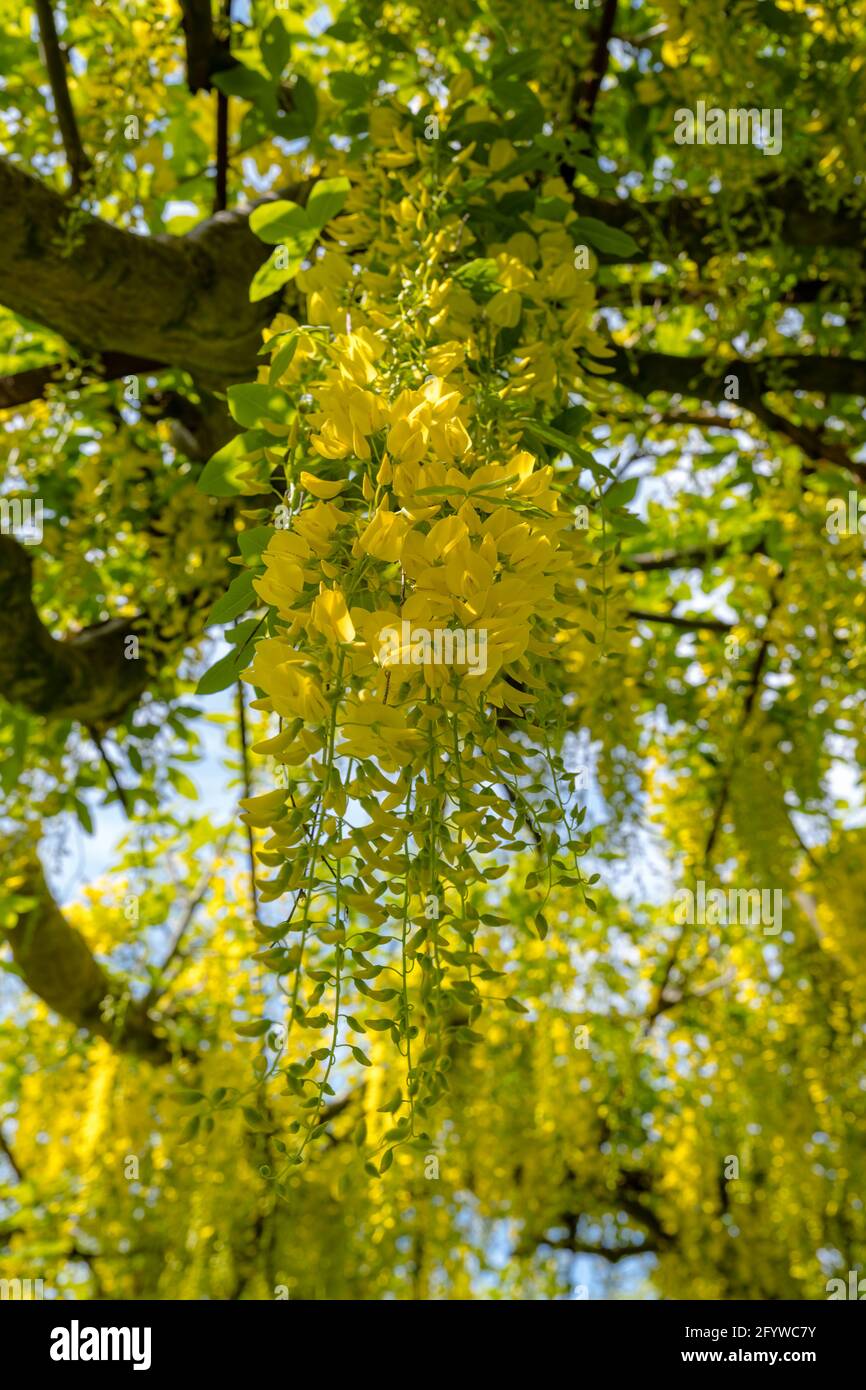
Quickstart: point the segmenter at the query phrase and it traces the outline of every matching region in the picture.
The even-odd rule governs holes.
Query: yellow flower
[[[492,297],[486,306],[485,313],[492,322],[499,327],[509,328],[515,326],[519,321],[522,309],[522,301],[521,296],[516,290],[501,290]]]
[[[300,483],[302,487],[316,497],[323,500],[330,500],[337,496],[347,485],[347,479],[333,481],[320,478],[306,471],[302,470],[300,474]]]
[[[398,514],[390,512],[383,505],[375,513],[359,539],[359,546],[363,552],[383,561],[392,562],[399,560],[401,555],[405,538],[410,526],[408,519]]]
[[[309,548],[301,538],[288,531],[276,531],[269,542],[263,556],[266,568],[265,575],[252,580],[254,589],[264,601],[276,607],[281,617],[287,619],[291,618],[293,606],[304,585],[303,561],[311,554]]]
[[[257,644],[253,664],[248,674],[252,683],[264,691],[270,698],[270,704],[277,713],[289,719],[299,717],[312,724],[323,722],[331,713],[317,680],[303,669],[303,657],[282,640],[267,637]],[[254,705],[260,707],[258,700]]]
[[[320,591],[311,608],[311,619],[313,626],[323,633],[330,642],[351,643],[355,638],[355,629],[348,611],[344,595],[339,585],[329,588],[322,584]]]

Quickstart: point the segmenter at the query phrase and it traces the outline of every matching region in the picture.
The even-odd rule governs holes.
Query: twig
[[[650,611],[639,609],[628,609],[628,616],[637,620],[668,625],[679,629],[696,631],[703,630],[721,633],[729,632],[732,625],[719,620],[702,618],[698,616],[690,617],[680,617],[670,613],[654,613]]]
[[[775,589],[771,592],[771,599],[766,619],[763,638],[750,676],[744,705],[735,736],[733,754],[724,778],[704,852],[704,863],[708,861],[718,836],[734,773],[738,763],[739,750],[756,701],[771,642],[769,632],[772,617],[778,604],[778,595]]]
[[[88,733],[98,749],[108,771],[124,810],[127,819],[132,820],[133,816],[133,808],[129,800],[127,790],[120,781],[117,773],[98,734],[92,726],[88,726]]]
[[[213,880],[213,873],[210,867],[202,875],[189,901],[185,912],[171,940],[168,951],[161,965],[156,968],[156,977],[144,1000],[142,1007],[146,1014],[165,992],[165,976],[171,964],[178,956],[186,933],[198,908],[204,899]],[[229,829],[218,844],[215,858],[218,862],[232,833]]]
[[[248,800],[252,794],[245,707],[243,688],[240,680],[237,684],[237,703],[244,795]],[[246,828],[248,848],[250,887],[250,891],[254,924],[258,917],[258,901],[255,877],[256,866],[254,836],[252,827],[248,822]]]
[[[23,1174],[6,1139],[1,1126],[0,1128],[0,1152],[2,1152],[10,1166],[18,1182],[24,1182]]]

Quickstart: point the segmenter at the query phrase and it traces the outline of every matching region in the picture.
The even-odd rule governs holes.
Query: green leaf
[[[260,563],[263,552],[274,535],[274,529],[270,526],[258,526],[239,533],[238,542],[241,553],[248,566]]]
[[[244,649],[248,647],[249,641],[254,632],[261,627],[261,621],[254,618],[249,618],[237,624],[235,628],[227,631],[224,635],[227,642],[233,646]]]
[[[77,818],[82,827],[88,835],[92,835],[94,831],[93,821],[88,808],[84,802],[76,796],[72,799]]]
[[[256,303],[275,294],[299,272],[305,258],[304,254],[289,255],[289,260],[285,259],[287,254],[286,247],[279,245],[265,263],[257,270],[250,285],[249,296],[250,302]]]
[[[562,198],[554,196],[548,196],[536,199],[534,210],[535,216],[543,220],[562,222],[571,210],[571,205]]]
[[[403,1101],[402,1091],[398,1088],[393,1094],[390,1099],[383,1104],[379,1109],[379,1113],[393,1113],[400,1109]]]
[[[293,330],[279,346],[274,353],[270,363],[269,372],[269,384],[273,385],[286,370],[293,359],[298,345],[299,339],[297,331]]]
[[[484,302],[501,288],[499,280],[499,266],[495,260],[488,258],[476,258],[455,270],[453,277],[458,283],[468,290],[477,303]]]
[[[268,420],[284,424],[292,418],[293,406],[287,394],[282,389],[262,383],[242,383],[228,388],[227,395],[231,415],[241,426],[251,426],[262,420]]]
[[[266,113],[276,109],[276,91],[273,81],[263,74],[247,67],[240,62],[232,67],[217,73],[211,79],[215,87],[226,96],[234,96],[248,101],[259,107]]]
[[[631,236],[621,229],[609,226],[598,219],[591,217],[582,217],[569,225],[569,233],[578,243],[585,242],[596,249],[607,254],[626,257],[640,253],[640,248]]]
[[[314,132],[318,117],[318,99],[314,85],[302,74],[298,73],[292,90],[293,112],[284,125],[283,133],[289,138],[299,138]]]
[[[347,177],[338,177],[317,182],[310,194],[306,208],[307,216],[311,224],[319,230],[329,221],[341,211],[350,190],[350,183]]]
[[[275,16],[267,26],[262,34],[260,42],[263,60],[269,72],[275,80],[280,78],[291,55],[291,39],[281,19]]]
[[[175,767],[168,767],[168,777],[170,781],[179,793],[188,799],[194,801],[198,801],[198,792],[196,786],[188,776]]]
[[[238,650],[231,650],[204,673],[197,684],[196,693],[200,695],[206,695],[216,693],[227,688],[237,680],[240,674],[240,670],[246,666],[248,660],[244,657],[239,658]]]
[[[511,1011],[520,1014],[526,1014],[530,1011],[513,997],[507,997],[504,1002],[507,1008]]]
[[[291,245],[297,237],[299,248],[303,245],[311,245],[312,241],[303,242],[317,229],[310,220],[305,209],[292,201],[284,200],[277,200],[264,203],[254,209],[249,218],[249,226],[259,239],[271,245],[286,244]]]
[[[618,482],[609,487],[603,494],[604,505],[609,508],[621,507],[627,505],[634,497],[639,485],[639,478],[633,478]]]
[[[259,471],[250,461],[249,455],[258,451],[260,447],[260,435],[253,431],[237,435],[218,451],[206,464],[197,481],[197,490],[212,496],[224,497],[236,495],[253,495],[264,490],[257,479],[242,479],[242,475],[250,470]],[[264,469],[269,466],[263,461]],[[266,484],[266,474],[262,481]]]
[[[197,1090],[183,1090],[178,1093],[175,1098],[179,1104],[186,1106],[194,1105],[205,1099],[204,1094]]]
[[[0,787],[8,795],[17,782],[23,768],[29,728],[29,720],[10,710],[13,733],[12,738],[12,747],[0,767]]]
[[[550,422],[553,428],[575,438],[585,424],[593,418],[592,413],[585,405],[572,405],[562,412]]]
[[[335,101],[344,105],[351,109],[356,109],[366,104],[372,90],[370,79],[357,73],[346,71],[339,71],[332,74],[329,80],[330,92]],[[333,33],[333,29],[328,33]]]
[[[269,1019],[260,1019],[252,1022],[236,1025],[234,1030],[237,1035],[244,1038],[256,1038],[262,1036],[270,1030],[274,1025]]]
[[[599,462],[573,439],[553,427],[533,420],[521,422],[525,433],[555,447],[558,451],[568,454],[575,463],[580,463],[598,477],[614,478],[611,470]]]
[[[226,593],[213,606],[206,620],[206,625],[227,623],[244,613],[253,602],[259,602],[253,587],[253,575],[249,572],[245,572],[233,579]]]

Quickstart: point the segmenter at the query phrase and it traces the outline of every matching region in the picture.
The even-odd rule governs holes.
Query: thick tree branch
[[[720,363],[705,357],[680,356],[656,352],[632,352],[622,348],[613,348],[614,356],[604,360],[614,378],[643,396],[658,391],[720,402],[725,399],[725,379],[734,376],[738,384],[737,402],[751,409],[750,403],[768,391],[804,391],[831,394],[866,396],[866,360],[840,356],[780,355],[751,360],[735,359]]]
[[[760,399],[750,402],[749,407],[756,418],[769,428],[781,434],[792,441],[811,459],[817,462],[828,461],[842,467],[866,481],[866,464],[851,459],[844,446],[824,439],[818,431],[790,420],[773,410]]]
[[[715,196],[658,199],[641,204],[630,199],[614,200],[594,197],[575,190],[572,195],[574,208],[582,216],[592,216],[630,233],[640,249],[629,254],[598,253],[603,264],[636,263],[655,259],[663,261],[683,251],[699,264],[705,264],[723,245]],[[842,206],[833,211],[811,207],[806,187],[796,178],[774,186],[770,175],[760,187],[744,190],[729,202],[729,214],[741,204],[751,212],[756,196],[765,211],[776,214],[774,219],[751,215],[738,225],[736,251],[743,252],[776,244],[799,249],[852,249],[862,256],[866,231],[866,219],[859,209]]]
[[[77,1026],[110,1042],[116,1048],[161,1064],[170,1061],[171,1054],[167,1042],[158,1033],[144,1006],[132,1000],[122,982],[111,977],[96,960],[80,932],[68,922],[52,898],[39,863],[29,848],[7,846],[4,855],[7,883],[27,900],[36,900],[20,912],[15,926],[3,928],[19,973],[26,986],[56,1012]]]
[[[61,385],[68,376],[73,376],[78,386],[80,373],[73,367],[58,363],[30,369],[15,374],[0,378],[0,410],[16,407],[43,397],[51,385]],[[94,378],[101,381],[115,380],[127,376],[153,373],[164,368],[163,363],[122,352],[109,352],[97,359],[93,371]]]
[[[834,395],[866,396],[866,360],[837,356],[786,355],[750,360],[737,359],[719,364],[704,357],[685,357],[655,352],[633,353],[617,347],[614,357],[608,360],[612,378],[644,397],[656,391],[718,403],[724,400],[732,378],[736,383],[736,402],[765,425],[791,439],[811,460],[835,463],[866,482],[866,463],[851,459],[844,446],[824,439],[816,430],[788,419],[764,403],[764,394],[797,391]],[[679,423],[723,424],[735,429],[734,423],[720,419],[702,422],[685,416]]]
[[[269,250],[252,234],[242,213],[219,213],[182,238],[137,236],[89,216],[70,233],[65,199],[14,165],[0,159],[0,302],[16,313],[47,326],[91,354],[122,353],[182,368],[204,383],[217,386],[248,379],[255,367],[262,329],[274,315],[274,300],[249,303],[247,286]]]
[[[39,715],[73,719],[102,728],[114,721],[144,692],[149,678],[144,659],[126,659],[126,639],[136,632],[136,620],[117,618],[88,629],[66,640],[55,640],[44,626],[31,598],[32,560],[24,546],[10,536],[0,535],[0,688],[5,698]]]

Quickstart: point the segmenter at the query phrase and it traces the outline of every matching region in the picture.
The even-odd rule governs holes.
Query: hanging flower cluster
[[[268,615],[242,626],[255,652],[244,677],[261,693],[254,706],[278,716],[274,735],[254,747],[278,768],[276,789],[243,801],[245,820],[261,834],[258,858],[273,874],[261,884],[262,900],[288,904],[285,921],[261,932],[287,1008],[285,1058],[301,1030],[324,1031],[324,1044],[283,1070],[309,1113],[293,1157],[299,1160],[327,1102],[340,1048],[363,1065],[369,1060],[352,1031],[387,1030],[406,1058],[406,1090],[397,1097],[380,1169],[396,1143],[425,1140],[423,1117],[447,1083],[451,1035],[469,1043],[485,994],[503,998],[501,977],[476,949],[475,887],[507,872],[509,855],[534,842],[541,859],[529,886],[538,888],[537,932],[547,931],[542,907],[556,882],[585,886],[576,861],[589,844],[560,755],[570,670],[620,643],[616,596],[604,575],[614,547],[584,519],[606,473],[574,438],[590,411],[571,402],[576,391],[591,399],[604,348],[592,326],[595,291],[575,246],[568,188],[544,160],[496,133],[496,111],[469,107],[465,120],[484,133],[478,141],[425,139],[424,118],[394,104],[374,109],[361,155],[346,156],[343,174],[316,185],[305,209],[282,201],[259,210],[252,223],[276,249],[270,267],[289,266],[306,304],[303,322],[282,313],[273,323],[259,382],[229,392],[236,419],[250,427],[231,451],[248,492],[261,491],[262,469],[281,498],[275,513],[241,540],[253,590]],[[381,1002],[381,1018],[356,1022],[350,1004],[360,994]]]

